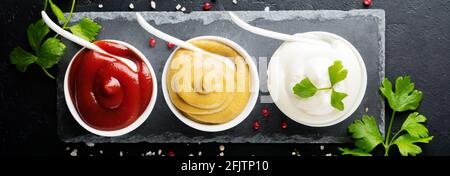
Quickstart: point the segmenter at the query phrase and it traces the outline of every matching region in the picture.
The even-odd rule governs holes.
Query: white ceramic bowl
[[[179,47],[174,50],[166,62],[162,75],[162,89],[165,100],[171,110],[177,118],[187,125],[193,128],[201,131],[210,132],[214,132],[223,131],[232,128],[240,123],[247,118],[253,109],[256,103],[258,97],[259,91],[259,80],[256,66],[254,62],[248,53],[244,49],[234,42],[228,39],[220,37],[214,36],[202,36],[196,37],[187,41],[200,40],[212,40],[216,41],[221,42],[233,48],[244,58],[248,65],[251,76],[251,94],[247,105],[241,113],[236,117],[232,120],[226,123],[222,124],[212,125],[199,123],[192,120],[182,114],[175,106],[171,101],[170,96],[168,92],[166,83],[167,77],[167,72],[171,61],[174,54],[179,48]]]
[[[361,103],[364,97],[366,89],[367,83],[367,74],[365,64],[360,54],[352,44],[343,38],[335,34],[327,32],[315,31],[311,32],[303,33],[306,35],[311,34],[316,37],[323,38],[331,38],[343,43],[351,50],[351,53],[356,57],[355,65],[360,68],[360,73],[355,73],[360,75],[360,85],[357,91],[351,93],[358,94],[353,98],[353,102],[350,107],[346,107],[343,112],[339,112],[334,114],[330,114],[317,116],[309,115],[300,111],[300,109],[296,109],[292,103],[281,102],[279,96],[284,96],[282,97],[291,96],[285,93],[276,92],[275,90],[280,90],[280,85],[288,84],[283,81],[283,83],[272,83],[275,82],[279,82],[280,72],[273,63],[277,63],[281,59],[278,55],[279,50],[275,51],[269,64],[267,73],[268,75],[268,88],[272,98],[279,109],[287,116],[291,119],[301,124],[313,127],[325,127],[333,125],[338,123],[346,119],[354,113]],[[288,44],[283,42],[282,47],[284,44]]]
[[[141,125],[148,117],[153,109],[157,96],[157,81],[155,73],[150,63],[146,57],[137,49],[133,46],[125,42],[116,40],[102,40],[105,41],[109,41],[124,45],[126,46],[134,52],[141,58],[142,58],[144,62],[150,71],[152,77],[152,81],[153,85],[152,94],[149,103],[143,113],[131,124],[124,128],[110,131],[100,130],[94,128],[85,123],[83,119],[80,116],[76,108],[75,107],[69,92],[68,80],[70,70],[73,62],[76,57],[81,51],[85,49],[84,47],[76,53],[69,64],[65,74],[64,81],[64,94],[67,106],[69,110],[74,118],[82,127],[88,131],[97,135],[109,137],[120,136],[128,133],[132,131]]]

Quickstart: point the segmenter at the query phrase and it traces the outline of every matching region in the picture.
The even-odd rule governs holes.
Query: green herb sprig
[[[29,44],[33,51],[32,53],[25,50],[20,46],[13,49],[10,54],[9,57],[11,64],[15,65],[17,70],[20,72],[25,72],[30,64],[37,64],[43,70],[45,74],[51,78],[56,79],[47,70],[59,62],[61,58],[64,54],[67,46],[61,41],[57,34],[54,37],[44,38],[49,34],[50,30],[48,26],[41,19],[33,24],[30,24],[27,29],[27,35]],[[89,41],[93,41],[102,27],[88,18],[85,18],[73,26],[68,26],[71,19],[75,4],[75,0],[72,1],[72,5],[68,17],[65,16],[61,9],[52,2],[52,0],[44,0],[44,10],[46,10],[49,4],[53,13],[63,24],[62,28],[70,30],[73,34],[83,38]]]
[[[332,91],[331,96],[331,105],[335,108],[341,111],[344,110],[344,105],[342,101],[348,95],[345,93],[335,91],[334,86],[338,83],[346,78],[348,73],[347,69],[344,69],[342,62],[343,61],[336,60],[328,69],[328,74],[330,79],[331,87],[319,88],[318,88],[312,83],[308,77],[304,78],[301,82],[297,83],[292,89],[294,94],[295,94],[300,97],[304,98],[308,98],[313,96],[319,91],[327,91],[331,90]]]
[[[389,156],[389,150],[391,146],[396,145],[399,151],[402,156],[414,156],[421,153],[422,149],[415,143],[427,143],[433,139],[433,136],[429,136],[429,131],[423,124],[426,120],[425,116],[415,112],[410,113],[398,131],[390,138],[391,131],[396,112],[402,112],[410,110],[416,110],[421,102],[423,93],[420,91],[415,89],[414,83],[412,83],[409,75],[404,77],[397,77],[395,85],[395,91],[393,91],[391,82],[385,78],[380,87],[381,92],[387,100],[390,106],[393,111],[391,117],[385,140],[381,135],[376,121],[374,117],[366,115],[365,114],[361,120],[356,120],[351,124],[349,125],[348,129],[355,141],[356,149],[339,148],[343,155],[366,156],[370,156],[373,149],[381,144],[384,148],[385,152],[385,156]]]

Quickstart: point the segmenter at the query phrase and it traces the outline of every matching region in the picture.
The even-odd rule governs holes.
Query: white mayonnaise
[[[365,92],[367,81],[367,76],[364,63],[358,51],[348,42],[344,39],[334,34],[323,32],[310,32],[301,35],[309,38],[319,40],[328,43],[330,47],[303,42],[285,42],[278,48],[272,57],[268,69],[268,88],[272,98],[279,109],[290,118],[300,123],[310,126],[329,126],[337,123],[343,120],[352,114],[357,108],[361,102]],[[335,85],[335,90],[339,92],[343,92],[349,95],[343,101],[345,109],[340,111],[331,106],[330,100],[331,94],[331,90],[318,91],[315,95],[309,98],[301,98],[293,93],[292,88],[307,76],[317,88],[323,88],[332,86],[328,74],[328,67],[332,65],[335,60],[340,60],[348,71],[347,78]]]

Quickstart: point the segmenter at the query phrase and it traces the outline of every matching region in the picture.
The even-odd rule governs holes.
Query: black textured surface
[[[155,48],[148,47],[149,34],[136,22],[134,13],[77,13],[72,16],[74,21],[86,16],[91,18],[102,25],[103,29],[96,39],[114,39],[124,41],[134,46],[147,57],[155,70],[158,83],[158,95],[154,109],[146,121],[134,131],[126,135],[112,138],[102,137],[92,134],[83,129],[72,117],[66,105],[63,88],[64,80],[64,74],[71,59],[81,47],[71,42],[65,42],[68,47],[65,55],[58,65],[57,115],[58,121],[58,133],[62,140],[69,142],[143,142],[141,141],[162,143],[173,142],[189,142],[193,143],[200,142],[242,143],[246,142],[255,143],[337,143],[349,142],[350,137],[347,133],[347,126],[356,119],[367,113],[375,116],[379,124],[384,126],[384,109],[378,89],[384,74],[384,12],[379,10],[358,11],[318,11],[236,12],[237,16],[250,18],[253,25],[282,32],[291,34],[310,31],[325,31],[334,33],[341,36],[354,45],[361,55],[365,63],[367,72],[367,88],[365,97],[359,107],[352,116],[339,124],[324,128],[309,127],[297,123],[284,116],[273,103],[261,103],[259,98],[250,115],[241,123],[232,129],[221,132],[211,133],[199,131],[184,124],[171,112],[164,99],[161,87],[162,71],[167,60],[173,50],[167,49],[166,44],[163,40],[157,39]],[[256,66],[259,70],[260,88],[260,96],[268,96],[266,76],[267,62],[258,61],[269,59],[282,42],[255,35],[234,25],[226,12],[210,12],[191,14],[167,13],[163,14],[142,13],[150,23],[162,31],[185,40],[198,36],[211,35],[223,37],[234,41],[247,51],[250,56],[254,57]],[[265,106],[269,107],[271,115],[267,118],[262,117],[260,111]],[[252,129],[252,123],[258,119],[261,123],[261,129],[256,131]],[[279,125],[285,120],[290,128],[282,129]],[[365,113],[365,108],[371,110]],[[159,24],[154,23],[157,18]],[[353,26],[350,30],[347,26]]]
[[[67,146],[71,149],[78,148],[78,155],[99,154],[100,148],[105,154],[118,155],[118,150],[125,150],[124,155],[139,155],[149,150],[155,150],[162,148],[164,153],[170,149],[181,155],[203,151],[203,155],[217,155],[218,151],[217,144],[189,144],[147,144],[143,143],[133,144],[104,144],[96,145],[92,148],[86,147],[82,144],[63,144],[56,135],[56,90],[55,81],[50,79],[36,66],[31,66],[26,73],[18,73],[8,60],[8,55],[12,48],[19,45],[28,49],[26,35],[26,28],[28,24],[38,19],[42,5],[40,0],[30,1],[7,0],[2,2],[0,13],[2,32],[0,68],[0,155],[67,155],[71,152],[65,150]],[[450,87],[450,77],[448,69],[450,64],[450,19],[450,0],[434,0],[430,1],[414,0],[403,1],[381,0],[375,0],[372,7],[386,10],[386,76],[391,79],[404,74],[411,75],[418,89],[424,91],[424,99],[418,111],[429,117],[427,124],[431,134],[436,137],[429,144],[423,145],[424,155],[450,155],[450,127],[450,95],[448,91]],[[272,0],[265,1],[259,0],[238,0],[237,6],[228,1],[216,0],[214,10],[263,10],[267,5],[273,10],[313,10],[322,9],[345,10],[365,8],[360,0],[344,0],[340,1],[330,0],[288,0],[284,1]],[[325,145],[325,151],[320,150],[319,145],[281,144],[231,144],[226,146],[226,155],[290,155],[295,148],[303,155],[322,155],[329,152],[336,153],[336,144]],[[78,0],[75,11],[129,11],[128,4],[133,1],[136,10],[150,10],[148,0],[131,1],[125,0],[98,1]],[[178,2],[189,10],[201,10],[201,1],[157,1],[157,10],[173,11]],[[69,10],[70,1],[55,1],[65,11]],[[104,7],[98,10],[100,1]],[[51,73],[56,73],[56,69],[51,69]],[[396,126],[402,121],[398,120]]]

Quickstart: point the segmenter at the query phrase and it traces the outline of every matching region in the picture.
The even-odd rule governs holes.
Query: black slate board
[[[101,137],[91,134],[78,125],[68,110],[63,96],[63,77],[68,64],[73,55],[81,48],[70,42],[64,41],[68,46],[66,54],[58,65],[57,92],[57,128],[59,137],[66,142],[128,142],[132,143],[145,141],[158,143],[177,142],[226,142],[241,143],[245,142],[258,143],[340,143],[348,141],[347,127],[354,119],[359,118],[365,113],[376,117],[383,135],[384,133],[384,104],[378,90],[378,85],[384,76],[384,41],[385,15],[383,10],[322,11],[281,11],[263,12],[259,11],[243,12],[235,12],[238,16],[254,25],[264,28],[291,34],[312,31],[326,31],[340,35],[352,43],[361,54],[365,62],[368,74],[368,83],[365,97],[357,111],[345,121],[331,127],[321,128],[309,127],[296,123],[283,115],[274,104],[258,102],[249,117],[239,125],[227,131],[215,133],[209,133],[198,131],[187,126],[180,121],[172,114],[163,98],[160,79],[164,64],[172,50],[168,50],[162,40],[157,40],[157,45],[153,48],[148,47],[148,40],[151,35],[139,27],[134,18],[134,12],[98,12],[74,13],[73,21],[77,21],[84,17],[89,17],[104,26],[97,39],[115,39],[124,41],[133,45],[144,53],[153,65],[158,81],[159,86],[158,98],[154,109],[147,121],[134,131],[126,135],[112,138]],[[254,35],[232,24],[226,12],[193,12],[189,14],[184,14],[180,12],[140,12],[152,25],[165,32],[185,40],[198,36],[207,35],[213,35],[225,37],[241,45],[250,55],[259,59],[270,58],[274,51],[282,42]],[[260,75],[261,85],[260,97],[267,98],[268,94],[265,81],[267,77],[263,71]],[[261,117],[260,111],[263,106],[268,106],[271,113],[270,117],[266,120]],[[250,127],[254,119],[259,119],[262,127],[256,132]],[[290,125],[287,129],[280,129],[280,123],[284,120]],[[260,62],[259,68],[267,67],[264,62]]]

